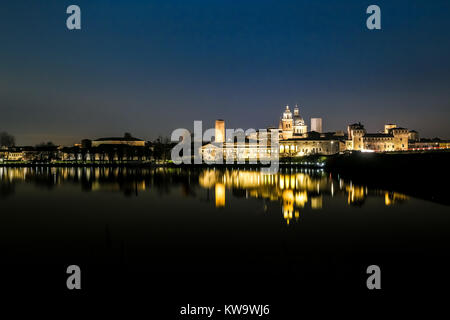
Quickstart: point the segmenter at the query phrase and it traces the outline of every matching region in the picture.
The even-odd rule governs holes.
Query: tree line
[[[15,145],[15,137],[4,131],[2,132],[0,132],[0,147],[14,147]]]

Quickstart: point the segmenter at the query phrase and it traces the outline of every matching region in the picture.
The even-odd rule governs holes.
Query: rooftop
[[[133,137],[106,137],[104,138],[100,138],[93,141],[144,141],[144,140]]]

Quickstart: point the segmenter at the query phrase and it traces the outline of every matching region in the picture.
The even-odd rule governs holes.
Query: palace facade
[[[348,138],[346,144],[346,150],[371,151],[377,152],[400,151],[404,151],[408,150],[409,131],[405,128],[398,127],[394,124],[389,124],[385,125],[384,132],[380,133],[367,133],[364,127],[361,123],[356,123],[348,126]]]

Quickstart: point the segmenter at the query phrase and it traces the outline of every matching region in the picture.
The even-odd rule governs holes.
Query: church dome
[[[297,105],[296,105],[294,109],[294,118],[293,116],[294,121],[294,125],[297,126],[303,126],[305,124],[303,119],[300,115],[299,113],[299,109]]]
[[[294,125],[299,126],[303,126],[305,123],[302,117],[300,116],[294,116]]]

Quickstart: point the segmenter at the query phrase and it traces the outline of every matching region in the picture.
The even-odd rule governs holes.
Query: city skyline
[[[397,123],[420,132],[422,137],[450,139],[450,112],[450,44],[446,32],[450,27],[447,15],[450,4],[444,1],[429,3],[418,1],[376,2],[382,9],[383,30],[369,31],[365,26],[367,4],[359,1],[315,3],[304,1],[268,1],[232,3],[227,1],[207,2],[168,1],[163,3],[148,1],[120,1],[107,5],[77,0],[82,12],[82,30],[70,31],[65,27],[67,1],[49,1],[44,4],[17,1],[0,4],[0,32],[3,42],[0,58],[4,62],[0,78],[0,130],[14,135],[18,145],[33,145],[45,141],[52,141],[56,144],[69,145],[86,138],[113,136],[127,132],[147,140],[169,135],[176,128],[191,128],[193,120],[201,120],[212,127],[216,118],[227,119],[228,126],[236,128],[263,128],[277,125],[280,107],[298,103],[305,118],[323,117],[325,131],[345,130],[347,124],[362,121],[370,132],[377,132],[387,123]]]
[[[121,133],[119,132],[115,134],[91,137],[84,136],[80,140],[76,140],[67,144],[61,143],[57,143],[48,139],[44,139],[37,143],[33,144],[29,144],[29,146],[34,145],[41,145],[52,142],[56,145],[65,146],[78,145],[84,140],[100,141],[110,139],[121,138],[123,135],[131,137],[141,141],[155,141],[161,138],[164,140],[168,138],[169,142],[171,134],[165,135],[160,135],[152,139],[148,139],[145,137],[137,136],[130,132]],[[317,117],[308,119],[307,117],[303,118],[301,112],[299,115],[305,125],[306,132],[312,132],[313,121],[320,121],[320,126],[321,130],[317,132],[337,133],[339,135],[340,132],[347,134],[349,125],[350,126],[358,124],[366,128],[374,127],[368,124],[364,121],[357,121],[353,123],[348,123],[345,127],[334,130],[328,130],[326,123],[324,127],[327,130],[323,130],[322,123],[323,117]],[[262,130],[269,130],[276,128],[281,128],[281,121],[283,118],[283,113],[279,118],[279,123],[274,122],[272,124],[265,127],[255,128],[246,127],[242,128],[231,128],[234,130],[242,130],[253,129],[257,131]],[[393,122],[386,122],[374,132],[381,133],[386,133],[386,126],[398,126],[398,124],[393,124]],[[215,119],[211,126],[202,122],[202,130],[214,129],[214,122],[217,126],[217,121],[225,122],[221,119]],[[421,139],[428,140],[438,138],[445,141],[450,140],[443,137],[426,137],[420,136]],[[25,144],[18,143],[15,136],[7,131],[2,133],[9,133],[14,138],[16,146],[28,146]],[[414,128],[408,128],[409,130],[417,133],[420,135],[420,132]],[[280,109],[289,111],[290,106],[286,105],[285,107]],[[188,129],[193,134],[195,130],[193,128],[181,128],[184,129]],[[298,111],[299,107],[296,104],[293,109]],[[173,128],[172,132],[176,129],[180,128]],[[198,122],[202,120],[194,120]],[[113,137],[111,138],[104,138],[106,137]],[[206,140],[203,142],[210,142]]]

